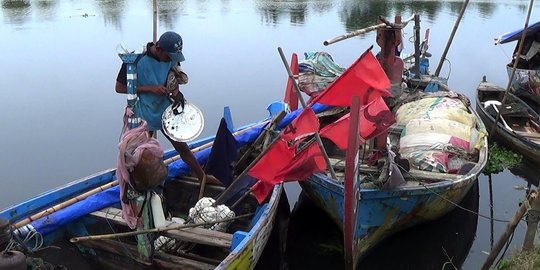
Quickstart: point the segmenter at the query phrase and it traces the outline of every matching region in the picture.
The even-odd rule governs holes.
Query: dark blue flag
[[[237,143],[234,137],[228,128],[225,119],[222,117],[214,142],[213,146],[205,166],[205,172],[214,176],[223,183],[226,187],[229,186],[233,179],[233,163],[237,157],[238,154]]]

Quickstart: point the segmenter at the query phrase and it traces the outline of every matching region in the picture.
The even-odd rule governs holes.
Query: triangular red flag
[[[272,191],[274,186],[274,184],[270,184],[263,181],[258,181],[252,186],[251,191],[252,193],[259,203],[260,205],[265,200]]]
[[[248,174],[253,177],[259,180],[269,183],[274,184],[278,184],[275,182],[273,182],[275,176],[279,171],[290,163],[294,156],[294,146],[289,147],[286,141],[278,140],[273,143],[262,157],[248,170]]]
[[[389,128],[393,124],[396,122],[394,115],[390,111],[383,99],[379,97],[361,108],[360,113],[360,118],[359,127],[360,137],[364,140],[370,139],[380,134]],[[333,123],[328,125],[321,129],[320,134],[321,137],[331,140],[340,149],[345,150],[347,147],[347,136],[344,136],[349,128],[350,114],[348,113]]]
[[[274,142],[257,162],[248,171],[248,175],[253,177],[264,183],[272,186],[282,182],[285,176],[291,175],[294,176],[294,167],[291,167],[291,164],[295,164],[305,172],[311,167],[318,168],[320,163],[319,158],[315,158],[309,159],[310,151],[304,150],[297,155],[295,152],[300,141],[307,136],[317,132],[319,128],[319,123],[317,118],[312,109],[308,107],[303,110],[292,123],[285,128],[280,135],[279,139]],[[255,192],[259,192],[257,196],[266,198],[267,194],[263,196],[265,191],[270,192],[263,184],[256,184],[251,190]],[[312,163],[316,165],[308,165]]]
[[[248,174],[255,178],[266,182],[275,184],[280,183],[274,180],[275,175],[289,164],[295,155],[295,143],[299,140],[318,131],[319,127],[319,123],[315,114],[311,108],[306,108],[281,132],[280,137],[277,141],[273,143],[260,159],[248,172]]]
[[[290,144],[294,144],[294,142],[305,137],[313,134],[319,130],[319,122],[314,112],[311,107],[306,107],[289,125],[284,128],[280,135],[282,140],[289,142],[294,141]]]
[[[390,82],[379,62],[369,49],[361,56],[341,75],[322,92],[311,101],[311,104],[318,103],[335,106],[350,106],[352,97],[359,96],[362,104],[366,104],[379,96],[390,96],[389,90],[390,86]]]
[[[284,168],[275,176],[276,180],[285,181],[301,181],[306,179],[312,174],[317,172],[321,172],[325,171],[326,167],[326,162],[318,144],[316,143],[311,143],[308,146],[295,156],[288,166]]]

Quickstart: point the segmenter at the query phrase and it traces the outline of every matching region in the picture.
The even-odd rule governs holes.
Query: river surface
[[[152,1],[1,0],[0,21],[0,91],[0,176],[0,209],[71,181],[115,166],[126,96],[114,93],[114,84],[121,61],[117,55],[118,44],[138,52],[153,37]],[[365,50],[372,45],[378,51],[373,32],[324,47],[323,40],[374,24],[379,14],[391,20],[397,15],[407,18],[417,11],[422,19],[421,33],[430,28],[429,47],[432,71],[436,69],[463,3],[458,1],[305,0],[301,1],[229,0],[195,0],[171,1],[160,0],[158,4],[157,35],[168,30],[178,31],[184,39],[184,70],[189,74],[189,83],[181,88],[186,98],[204,111],[205,125],[201,137],[215,134],[225,106],[231,107],[234,125],[239,126],[259,120],[267,115],[266,105],[283,99],[287,76],[277,50],[280,46],[287,56],[297,52],[301,60],[305,51],[327,51],[340,66],[348,66]],[[514,214],[525,194],[528,183],[538,184],[538,165],[528,164],[521,169],[507,170],[491,176],[481,175],[475,188],[463,203],[463,207],[480,215],[457,209],[456,216],[405,232],[381,245],[363,263],[365,269],[440,269],[447,268],[478,269]],[[440,74],[448,79],[450,87],[468,96],[474,104],[474,91],[484,75],[492,82],[504,87],[507,83],[505,64],[509,62],[515,44],[494,45],[494,38],[524,26],[529,1],[503,1],[471,1],[453,40]],[[342,264],[339,247],[334,244],[339,238],[336,228],[331,226],[320,213],[308,203],[295,205],[300,197],[300,187],[295,183],[288,183],[287,190],[290,206],[294,209],[291,219],[289,255],[291,269],[328,269]],[[526,224],[521,221],[506,254],[521,247]],[[404,52],[413,52],[412,26],[404,31]],[[539,17],[537,3],[532,13],[531,24]],[[316,252],[307,251],[311,245]],[[163,141],[166,148],[171,146]]]

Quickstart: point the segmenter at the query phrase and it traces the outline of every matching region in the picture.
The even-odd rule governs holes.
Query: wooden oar
[[[44,210],[22,220],[13,225],[15,228],[19,228],[28,224],[33,221],[47,216],[69,206],[97,193],[118,185],[118,180],[113,180],[113,181],[98,187],[65,201]],[[251,129],[269,122],[267,120],[246,128],[233,133],[236,136],[244,133]],[[194,153],[203,150],[213,145],[213,141],[212,141],[191,150]],[[164,160],[164,164],[169,164],[181,158],[177,155],[168,159]]]
[[[115,238],[122,237],[132,236],[136,235],[152,233],[156,233],[173,230],[179,230],[189,228],[215,224],[225,222],[227,222],[247,217],[251,216],[255,213],[250,213],[242,215],[231,218],[227,218],[219,220],[201,223],[193,224],[181,224],[175,225],[168,227],[162,227],[145,230],[108,234],[79,237],[70,238],[70,242],[75,243],[82,241],[89,240],[98,240]]]

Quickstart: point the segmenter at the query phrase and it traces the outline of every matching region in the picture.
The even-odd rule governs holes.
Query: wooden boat
[[[523,43],[523,49],[519,58],[516,56],[518,50],[520,46],[520,40],[524,29],[521,29],[506,33],[497,38],[495,44],[503,44],[515,41],[517,40],[512,59],[506,66],[509,78],[511,78],[511,86],[510,91],[515,95],[527,102],[536,112],[540,112],[540,44],[536,39],[540,32],[540,22],[537,22],[527,27],[525,39]],[[519,59],[514,76],[512,77],[514,62]]]
[[[415,55],[416,64],[421,60],[424,65],[423,71],[418,67],[407,70],[402,74],[409,75],[402,84],[400,75],[403,70],[403,63],[397,56],[386,64],[383,55],[386,49],[383,45],[378,59],[391,82],[396,93],[402,93],[386,100],[388,105],[395,104],[392,110],[398,121],[388,129],[388,135],[383,137],[383,144],[377,145],[377,138],[369,140],[358,148],[349,140],[349,148],[345,151],[339,151],[333,143],[324,140],[331,164],[336,176],[332,177],[329,171],[314,174],[305,181],[298,182],[312,201],[329,216],[343,232],[346,269],[355,269],[363,255],[387,237],[397,232],[426,221],[437,219],[454,209],[475,183],[487,162],[488,151],[485,127],[465,96],[450,91],[444,79],[428,74],[427,59],[428,55],[417,51]],[[416,15],[403,22],[397,18],[395,24],[384,22],[377,26],[355,31],[332,40],[326,44],[341,40],[377,28],[382,29],[378,37],[391,36],[400,36],[399,32],[404,25],[414,17],[419,30],[419,19]],[[456,127],[468,135],[468,147],[457,147],[449,140],[438,141],[438,129],[444,127],[448,132],[443,136],[459,137]],[[419,147],[412,153],[405,143],[412,143],[407,137],[417,126],[419,131],[416,138],[426,138],[423,143],[411,144]],[[431,163],[439,154],[449,158],[450,162],[441,166]],[[337,117],[318,114],[321,123],[328,123]],[[381,149],[384,154],[374,163],[372,157]],[[396,184],[393,178],[403,174],[403,182]],[[390,58],[394,56],[396,43],[390,47]],[[378,44],[394,44],[381,40]],[[421,156],[427,158],[422,161],[415,159]],[[453,113],[461,114],[457,118]],[[441,102],[448,104],[441,107]]]
[[[486,126],[489,132],[494,132],[495,137],[505,145],[516,150],[531,160],[538,161],[540,157],[540,115],[533,110],[529,105],[520,98],[510,92],[506,92],[506,97],[504,101],[504,105],[502,104],[505,93],[505,89],[489,82],[484,81],[479,84],[476,94],[476,107],[479,114]],[[495,122],[499,113],[500,114],[498,123],[495,126]]]
[[[74,244],[69,242],[69,238],[85,236],[127,232],[131,231],[122,217],[115,169],[110,169],[73,182],[42,194],[0,211],[0,217],[7,232],[0,237],[0,248],[9,245],[11,249],[26,250],[29,257],[39,256],[53,264],[66,264],[66,254],[80,262],[86,258],[103,269],[254,269],[273,228],[277,208],[283,191],[283,185],[279,184],[274,187],[269,199],[260,204],[251,195],[244,199],[233,209],[238,217],[231,222],[227,230],[222,232],[198,226],[156,233],[170,238],[176,243],[174,247],[156,249],[150,262],[142,262],[138,257],[136,242],[134,237],[111,238],[99,240],[78,241]],[[186,217],[188,211],[197,201],[200,188],[199,182],[186,174],[185,165],[179,158],[174,150],[169,150],[164,154],[165,162],[169,164],[169,173],[180,170],[185,172],[174,176],[169,176],[164,185],[164,196],[167,207],[174,216]],[[265,121],[244,127],[234,132],[239,145],[243,145],[242,149],[247,149],[269,121]],[[206,160],[215,137],[209,137],[191,143],[190,146],[199,161]],[[208,184],[204,191],[204,196],[215,197],[223,192],[224,187],[218,185]],[[11,225],[13,233],[9,233],[6,221]],[[47,247],[63,247],[59,249]],[[18,242],[14,239],[24,239]]]
[[[3,220],[2,227],[6,232],[0,238],[0,247],[10,246],[11,249],[26,250],[29,257],[40,257],[53,264],[66,264],[66,255],[75,259],[79,263],[87,258],[94,264],[100,265],[101,269],[253,269],[262,253],[273,227],[277,209],[284,187],[280,184],[275,186],[269,199],[260,204],[251,195],[243,200],[233,209],[239,218],[232,221],[227,230],[222,232],[201,227],[162,231],[156,234],[174,239],[176,251],[172,247],[156,249],[151,262],[143,262],[138,258],[135,237],[112,238],[100,240],[78,241],[76,245],[68,241],[71,237],[127,232],[131,231],[122,217],[115,169],[110,169],[73,182],[42,194],[0,211],[0,216]],[[172,214],[186,218],[187,212],[197,201],[200,188],[199,182],[185,173],[174,176],[169,176],[164,186],[166,205]],[[235,132],[237,140],[244,145],[241,149],[247,149],[268,121],[244,127]],[[210,137],[189,144],[198,160],[204,160],[209,154],[214,138]],[[176,151],[170,150],[165,153],[164,158],[169,167],[169,171],[184,170],[185,165],[176,155]],[[225,189],[221,186],[209,184],[204,191],[204,196],[215,197]],[[12,238],[6,222],[12,225]],[[47,247],[63,247],[59,249]],[[14,239],[24,239],[18,242]]]

